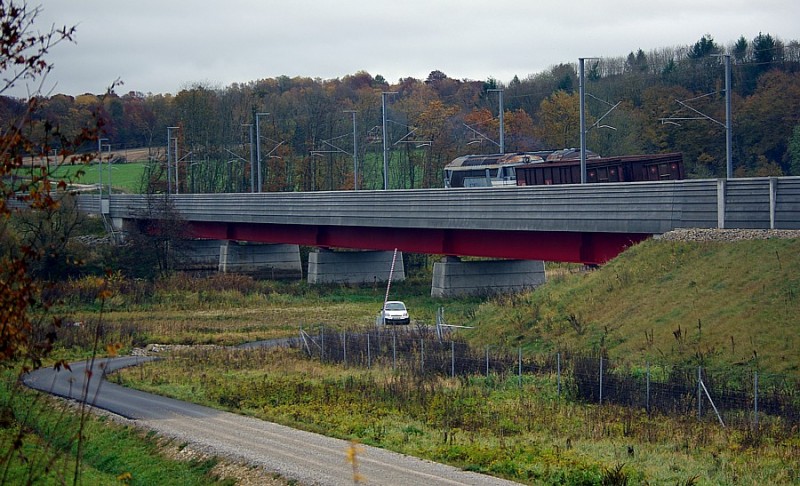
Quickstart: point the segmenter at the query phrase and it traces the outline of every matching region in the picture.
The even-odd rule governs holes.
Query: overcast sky
[[[76,44],[63,44],[53,49],[49,58],[55,65],[46,85],[55,94],[103,93],[116,78],[125,82],[116,92],[173,93],[197,83],[218,87],[284,75],[326,79],[339,78],[362,70],[395,83],[401,76],[425,79],[432,70],[440,70],[452,78],[479,80],[494,78],[506,84],[517,74],[521,79],[560,63],[575,63],[579,57],[618,57],[633,51],[692,44],[708,33],[719,44],[728,45],[743,35],[750,41],[761,31],[787,41],[800,39],[800,0],[603,0],[501,0],[485,1],[463,0],[159,0],[28,0],[29,6],[41,5],[40,30],[51,25],[77,25]],[[22,96],[26,90],[19,86],[11,95]]]

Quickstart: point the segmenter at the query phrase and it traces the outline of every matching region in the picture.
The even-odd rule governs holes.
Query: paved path
[[[350,444],[346,441],[302,431],[260,420],[118,386],[103,379],[104,375],[120,368],[139,364],[154,358],[131,357],[96,360],[92,373],[87,373],[88,362],[71,363],[72,371],[47,369],[40,369],[26,376],[23,381],[29,387],[56,395],[77,400],[86,395],[94,407],[106,410],[132,420],[138,425],[191,443],[210,453],[259,466],[305,485],[354,485],[352,467],[345,459]],[[359,446],[361,450],[358,454],[359,473],[363,478],[363,485],[510,485],[515,483],[368,446]],[[88,390],[85,378],[90,375]]]

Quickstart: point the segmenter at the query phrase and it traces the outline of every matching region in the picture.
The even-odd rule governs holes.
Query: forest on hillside
[[[281,76],[222,87],[194,84],[175,94],[117,93],[113,87],[106,94],[56,95],[40,98],[31,129],[55,125],[63,135],[77,134],[99,116],[107,143],[114,149],[148,148],[153,167],[149,190],[163,190],[168,132],[173,160],[179,159],[182,183],[193,182],[180,192],[250,191],[252,153],[258,148],[263,160],[261,178],[264,191],[304,191],[350,189],[354,187],[354,134],[359,171],[359,189],[382,188],[384,104],[390,188],[442,187],[442,167],[459,155],[499,152],[501,95],[505,152],[557,149],[579,146],[579,81],[577,63],[566,63],[506,84],[491,79],[480,81],[454,79],[435,69],[426,79],[403,78],[392,84],[379,75],[361,72],[331,80]],[[689,177],[725,177],[725,55],[730,55],[734,176],[800,175],[800,42],[787,42],[766,33],[723,46],[707,34],[693,45],[631,52],[626,56],[585,61],[587,149],[603,156],[682,152]],[[26,109],[25,100],[0,96],[0,119],[17,119]]]

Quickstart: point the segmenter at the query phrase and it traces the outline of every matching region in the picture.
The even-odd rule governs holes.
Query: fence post
[[[520,346],[518,349],[518,384],[519,388],[522,388],[522,351]]]
[[[701,379],[700,384],[707,398],[708,398],[713,410],[717,416],[719,421],[723,428],[725,427],[724,421],[723,420],[710,395],[710,394]]]
[[[346,338],[347,336],[346,331],[342,333],[342,337],[343,355],[343,364],[346,368],[347,364],[347,357]]]
[[[424,368],[424,339],[420,337],[420,374],[424,374],[425,369]]]
[[[649,417],[651,412],[650,407],[650,365],[648,361],[646,364],[646,410]]]
[[[489,348],[487,345],[485,350],[486,364],[486,377],[490,376],[489,375]]]
[[[396,368],[396,333],[393,332],[392,336],[393,338],[392,342],[393,346],[392,345],[393,353],[393,372]]]
[[[371,367],[371,356],[370,339],[370,335],[368,331],[366,335],[367,340],[367,344],[368,364],[368,369],[372,368]]]
[[[455,378],[455,358],[454,341],[451,341],[451,377]]]
[[[603,358],[601,355],[600,359],[599,368],[599,404],[602,405],[603,393]]]
[[[324,327],[323,325],[320,329],[320,338],[321,344],[320,357],[320,361],[324,363],[324,351],[325,347],[324,338]]]
[[[698,383],[697,387],[697,416],[700,420],[702,413],[702,367],[698,365],[698,375],[697,379]]]
[[[754,374],[754,424],[756,431],[758,428],[758,375],[757,370]]]
[[[561,356],[559,351],[557,354],[557,394],[560,399],[561,391]]]

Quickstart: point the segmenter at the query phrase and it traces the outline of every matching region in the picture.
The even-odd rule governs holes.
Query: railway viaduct
[[[321,249],[309,256],[309,282],[361,281],[386,280],[394,251],[442,255],[445,259],[435,265],[432,294],[441,296],[480,291],[499,291],[539,285],[544,277],[543,260],[603,264],[632,244],[677,228],[800,229],[800,177],[685,180],[680,181],[495,188],[226,194],[80,196],[78,205],[82,210],[101,214],[119,229],[148,220],[174,218],[176,213],[188,229],[188,236],[197,240],[198,257],[213,260],[224,272],[255,265],[273,272],[296,271],[301,275],[298,244]],[[462,256],[489,257],[496,261],[461,262]],[[402,256],[394,277],[403,279]]]

